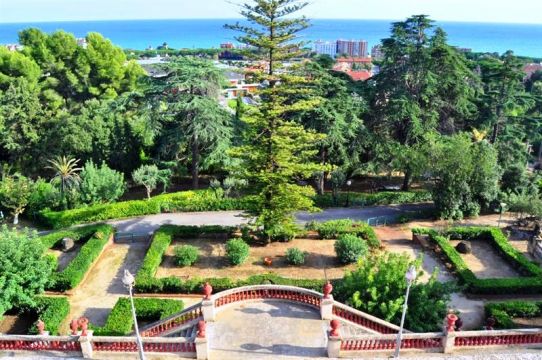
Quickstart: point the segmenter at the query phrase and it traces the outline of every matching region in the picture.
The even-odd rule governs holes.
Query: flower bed
[[[512,246],[500,229],[491,227],[457,227],[440,233],[434,230],[419,228],[411,230],[415,234],[427,234],[433,243],[437,245],[447,259],[452,264],[461,283],[466,285],[469,292],[479,294],[487,294],[542,293],[542,270],[537,264],[530,261]],[[461,240],[480,241],[489,241],[492,246],[497,250],[501,257],[525,277],[480,279],[470,270],[459,252],[452,246],[448,240],[450,238]]]
[[[88,239],[85,244],[81,247],[77,255],[68,265],[64,270],[53,273],[50,283],[47,290],[62,291],[72,289],[80,283],[109,240],[114,231],[113,226],[102,224],[67,230],[63,230],[46,235],[40,238],[47,248],[51,248],[59,243],[63,238],[68,237],[76,241],[81,241]]]

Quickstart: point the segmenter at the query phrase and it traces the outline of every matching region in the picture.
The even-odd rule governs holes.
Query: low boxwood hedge
[[[68,265],[63,271],[53,273],[48,289],[58,291],[65,291],[76,287],[82,280],[89,269],[100,253],[114,231],[113,227],[109,225],[101,224],[88,227],[84,231],[79,229],[73,230],[73,234],[81,235],[79,239],[83,238],[82,234],[87,234],[90,229],[92,230],[90,237],[80,249],[77,255]],[[59,232],[64,235],[69,232]]]
[[[349,219],[341,219],[339,220],[332,220],[325,222],[308,224],[308,227],[312,230],[317,231],[321,239],[335,239],[346,234],[354,235],[367,241],[368,245],[373,248],[380,246],[380,242],[373,228],[366,223],[358,221],[353,221]]]
[[[542,301],[507,301],[503,302],[493,302],[487,303],[484,305],[486,317],[494,317],[496,321],[495,327],[505,329],[515,328],[517,327],[513,320],[513,318],[517,317],[530,318],[542,316]]]
[[[186,226],[180,226],[166,225],[161,227],[155,232],[148,251],[136,276],[136,290],[141,293],[199,293],[203,284],[208,281],[213,287],[215,292],[221,291],[241,286],[266,284],[289,285],[302,287],[319,291],[321,291],[325,281],[323,280],[316,280],[294,279],[284,278],[274,274],[255,275],[243,280],[236,280],[228,278],[195,278],[186,280],[173,276],[162,278],[155,278],[156,272],[161,262],[165,252],[172,242],[173,238],[179,234],[186,234],[188,230]],[[216,226],[217,227],[202,227],[198,232],[209,234],[211,230],[217,233],[223,233],[231,231],[232,228]]]
[[[411,231],[415,234],[427,234],[432,241],[439,246],[446,258],[452,263],[461,283],[466,285],[469,292],[479,294],[498,294],[521,293],[525,294],[536,293],[542,293],[542,270],[537,264],[530,261],[510,244],[505,236],[500,229],[491,227],[456,227],[440,233],[431,229],[416,228]],[[492,245],[506,261],[521,273],[525,277],[500,278],[480,279],[470,270],[460,254],[449,242],[447,238],[475,241],[489,241]]]
[[[45,248],[49,249],[59,244],[60,241],[64,238],[70,238],[75,241],[79,241],[83,239],[87,239],[99,229],[104,225],[98,224],[100,225],[93,225],[83,226],[75,228],[63,230],[54,231],[46,235],[40,237],[41,242],[44,244]]]
[[[241,210],[250,209],[254,201],[252,197],[234,198],[217,198],[213,191],[207,190],[200,190],[198,191],[186,191],[155,196],[148,200],[136,200],[105,204],[95,205],[76,209],[61,211],[56,211],[44,210],[39,213],[38,218],[41,223],[54,229],[58,229],[81,223],[98,221],[169,212],[207,211],[230,210]]]
[[[133,319],[131,311],[131,306],[129,298],[119,298],[108,317],[103,327],[90,326],[94,331],[94,335],[111,336],[125,336],[129,334],[133,331]],[[134,298],[134,304],[138,321],[157,321],[168,317],[185,309],[183,300],[168,299],[144,298]]]
[[[373,193],[351,192],[340,192],[336,202],[333,198],[332,194],[328,193],[322,195],[318,195],[314,198],[316,206],[323,207],[344,206],[348,196],[348,202],[354,206],[369,206],[380,205],[399,204],[414,203],[427,202],[432,200],[432,194],[428,191],[422,190],[420,191],[411,191],[407,192],[401,191],[386,191]]]
[[[70,312],[70,305],[67,297],[61,296],[57,297],[41,296],[35,297],[35,303],[31,306],[27,306],[21,309],[21,313],[26,314],[26,316],[30,316],[42,320],[45,324],[45,330],[49,332],[50,335],[59,335],[59,328]],[[33,324],[29,331],[31,335],[39,333],[35,324]]]

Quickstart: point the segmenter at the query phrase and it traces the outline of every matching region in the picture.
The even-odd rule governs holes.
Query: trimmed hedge
[[[63,271],[53,273],[51,279],[51,283],[48,287],[49,290],[64,291],[75,288],[80,283],[87,272],[100,253],[114,231],[113,226],[102,224],[89,227],[93,231],[91,236],[81,248],[76,256]],[[79,235],[86,232],[80,231]]]
[[[133,331],[133,319],[131,311],[131,306],[129,298],[119,298],[107,319],[104,327],[97,327],[91,326],[94,330],[94,335],[109,336],[125,336],[129,334]],[[134,298],[134,304],[138,321],[157,321],[168,317],[183,310],[184,304],[183,300],[167,299],[143,298]]]
[[[504,302],[491,302],[484,305],[486,317],[494,317],[496,321],[496,327],[506,329],[515,328],[517,327],[513,320],[514,317],[519,317],[530,318],[542,316],[542,301],[508,301]]]
[[[38,218],[43,224],[54,229],[58,229],[81,223],[92,222],[168,212],[210,211],[227,210],[239,210],[250,209],[254,201],[252,197],[236,198],[217,198],[213,191],[207,190],[200,190],[198,191],[188,191],[159,195],[147,200],[137,200],[95,205],[71,210],[59,211],[44,210],[39,213]]]
[[[272,273],[261,275],[255,275],[243,280],[235,280],[228,278],[195,278],[186,280],[173,276],[162,278],[155,278],[155,274],[162,260],[164,254],[175,236],[188,233],[187,227],[194,231],[194,227],[166,225],[159,228],[154,234],[150,247],[136,276],[136,290],[141,293],[199,293],[204,283],[208,282],[213,286],[214,292],[217,292],[241,286],[267,284],[287,285],[303,287],[317,291],[321,291],[326,280],[298,279],[294,279],[284,278]],[[231,231],[230,227],[217,227],[199,227],[198,233],[211,234],[210,230],[220,233]]]
[[[347,196],[349,203],[353,206],[371,206],[378,205],[401,204],[427,202],[432,201],[432,197],[429,191],[422,190],[420,191],[411,191],[407,192],[399,191],[386,191],[374,193],[350,192],[349,194],[346,192],[340,192],[336,203],[334,200],[331,193],[315,196],[314,200],[316,206],[321,207],[343,206],[346,202]]]
[[[342,235],[349,234],[359,237],[367,241],[368,245],[373,248],[380,246],[380,242],[373,228],[366,223],[357,221],[353,221],[349,219],[342,219],[338,220],[333,220],[321,223],[313,223],[307,226],[318,232],[321,239],[336,239]]]
[[[438,245],[444,254],[454,267],[461,283],[467,285],[467,290],[472,293],[481,294],[500,294],[521,293],[525,294],[538,293],[542,293],[542,269],[536,264],[530,261],[512,246],[509,243],[506,237],[500,229],[491,227],[456,227],[440,234],[434,230],[418,228],[411,231],[415,234],[427,234],[432,241]],[[522,274],[527,277],[500,278],[480,279],[470,270],[457,250],[452,246],[448,240],[450,237],[455,239],[477,241],[489,241],[492,245],[503,257],[509,264],[513,266]]]
[[[70,238],[75,241],[79,241],[82,239],[87,239],[99,229],[104,225],[98,224],[100,225],[92,225],[75,228],[71,229],[54,231],[46,235],[40,237],[41,242],[44,244],[45,248],[49,249],[55,246],[64,238]]]
[[[70,305],[67,297],[49,297],[41,296],[35,298],[35,305],[24,310],[26,310],[36,314],[37,318],[42,320],[45,324],[45,330],[49,331],[50,335],[59,335],[59,328],[70,312]],[[35,323],[30,329],[30,334],[37,334],[38,332]]]

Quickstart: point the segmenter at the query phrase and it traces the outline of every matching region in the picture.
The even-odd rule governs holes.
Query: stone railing
[[[179,313],[173,315],[165,319],[160,320],[150,324],[140,331],[141,336],[148,337],[152,337],[159,336],[163,334],[168,333],[183,326],[184,325],[189,323],[194,322],[202,317],[201,303],[199,303],[185,309]]]
[[[183,353],[183,356],[188,357],[195,357],[196,351],[195,343],[193,339],[181,337],[156,337],[152,338],[142,338],[143,347],[144,353]],[[135,337],[109,337],[95,336],[91,341],[94,352],[137,352],[138,350],[137,343]]]
[[[536,345],[542,347],[542,329],[516,329],[514,330],[497,330],[475,331],[462,331],[453,333],[453,347],[456,349],[463,349],[485,347],[500,347],[523,346],[527,346]]]
[[[343,320],[345,320],[364,327],[376,333],[387,334],[395,334],[399,332],[399,326],[390,323],[368,314],[343,304],[335,301],[332,310],[333,315]]]
[[[219,308],[225,305],[240,302],[254,300],[273,300],[288,301],[308,305],[319,309],[323,294],[306,289],[291,286],[269,285],[257,285],[255,286],[248,286],[231,289],[212,295],[211,299],[214,303],[215,308]]]
[[[34,335],[0,335],[0,351],[50,351],[73,352],[81,352],[81,345],[77,336],[56,336]]]
[[[392,334],[387,335],[380,335],[376,337],[373,335],[362,335],[354,337],[341,339],[340,350],[342,355],[351,356],[350,352],[387,352],[395,350],[397,336]],[[442,340],[445,334],[441,333],[423,333],[419,334],[413,333],[402,334],[401,346],[401,350],[406,350],[438,352],[443,350],[443,345]]]

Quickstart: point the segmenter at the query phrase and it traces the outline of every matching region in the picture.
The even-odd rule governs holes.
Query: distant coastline
[[[141,50],[150,46],[155,47],[166,41],[172,48],[218,48],[222,42],[235,42],[234,38],[235,34],[223,28],[224,23],[239,21],[240,19],[173,19],[169,20],[113,20],[24,23],[0,23],[0,44],[17,43],[17,32],[27,27],[37,27],[47,32],[61,29],[73,33],[78,37],[83,37],[89,32],[99,32],[112,40],[115,44],[124,48]],[[511,49],[518,55],[542,58],[542,24],[485,23],[449,22],[437,22],[447,31],[451,44],[478,52],[497,52],[502,53]],[[379,43],[381,39],[388,36],[391,23],[397,20],[313,19],[313,26],[302,33],[303,38],[308,41],[346,39],[363,39],[369,41],[369,47]]]

